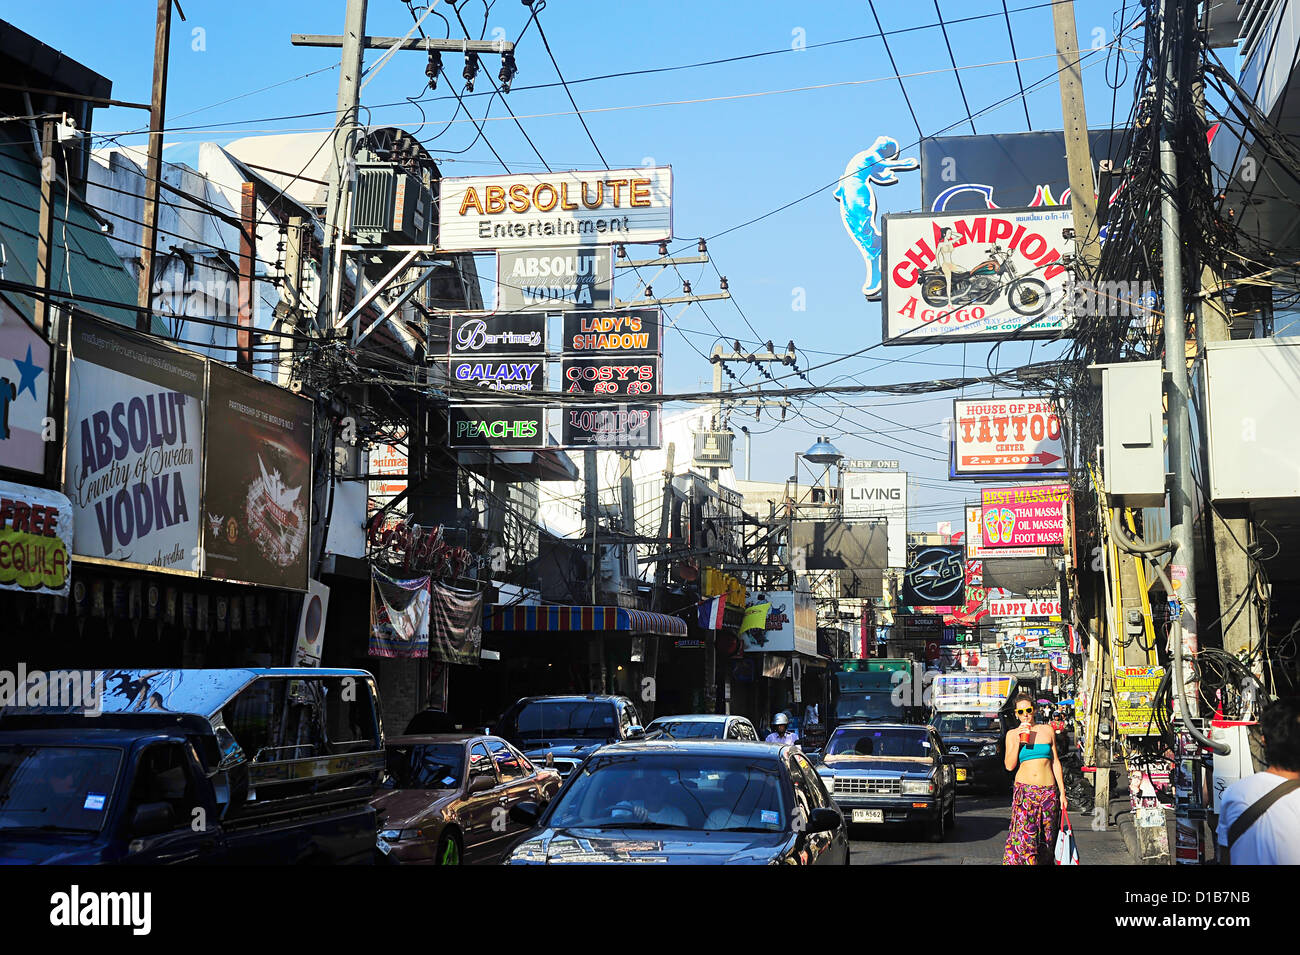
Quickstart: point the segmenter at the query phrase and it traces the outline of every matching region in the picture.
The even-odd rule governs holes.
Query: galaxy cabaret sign
[[[451,379],[460,385],[475,386],[491,392],[511,391],[524,392],[534,392],[544,390],[544,364],[543,360],[527,361],[518,361],[507,359],[452,359],[450,365]]]
[[[205,376],[205,360],[122,328],[77,315],[71,324],[64,491],[73,503],[74,553],[80,557],[192,574],[200,570],[199,552]]]
[[[669,241],[672,237],[672,167],[646,167],[616,170],[555,172],[441,179],[440,186],[438,248],[443,252]]]
[[[954,401],[953,465],[950,474],[951,478],[1052,477],[1065,476],[1064,443],[1061,419],[1055,402],[1048,398],[1022,397]]]
[[[883,339],[886,344],[914,344],[934,342],[993,340],[1004,338],[1054,338],[1072,328],[1063,308],[1067,275],[1064,260],[1070,249],[1061,232],[1073,225],[1069,208],[1040,208],[890,215],[883,217],[883,266],[882,301]]]

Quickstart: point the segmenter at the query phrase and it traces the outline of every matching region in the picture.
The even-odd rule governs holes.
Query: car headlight
[[[997,753],[997,743],[989,743],[982,746],[978,755],[981,757],[995,756]]]
[[[934,786],[933,782],[926,780],[903,780],[901,793],[904,795],[928,795],[934,792]]]
[[[417,828],[410,828],[408,829],[393,829],[383,830],[379,832],[379,837],[389,842],[394,842],[412,840],[421,837],[421,830]]]

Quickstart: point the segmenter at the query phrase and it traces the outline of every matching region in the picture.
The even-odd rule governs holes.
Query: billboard
[[[795,590],[751,592],[747,603],[751,606],[766,603],[770,604],[765,631],[751,630],[744,635],[744,648],[746,652],[799,653],[811,656],[817,656],[816,602],[806,578],[799,577]]]
[[[1061,477],[1066,476],[1064,440],[1060,417],[1054,401],[1048,398],[1020,397],[954,401],[954,443],[950,478],[994,478]]]
[[[203,483],[205,360],[116,325],[77,315],[70,326],[64,492],[73,505],[73,553],[79,557],[195,575],[200,569],[201,489]]]
[[[656,405],[621,404],[595,407],[577,406],[565,406],[560,409],[562,421],[562,444],[566,447],[582,449],[646,449],[660,447],[661,437],[660,408]]]
[[[907,473],[899,471],[885,472],[846,472],[842,477],[843,515],[847,520],[876,517],[883,517],[887,519],[888,563],[890,567],[904,568],[907,558]]]
[[[1005,558],[1024,557],[1044,557],[1047,553],[1047,547],[1001,547],[992,548],[983,546],[981,525],[983,510],[981,506],[967,506],[966,511],[966,529],[965,536],[966,556],[968,560],[993,557]]]
[[[661,332],[662,318],[660,308],[631,309],[601,313],[573,313],[564,315],[562,351],[566,355],[576,356],[595,353],[608,355],[631,354],[659,354],[662,349]]]
[[[1154,735],[1159,732],[1154,725],[1154,704],[1156,692],[1165,675],[1164,668],[1157,666],[1116,667],[1114,675],[1114,695],[1117,731],[1122,736]]]
[[[1072,326],[1063,313],[1067,272],[1062,260],[1070,251],[1061,230],[1073,227],[1069,208],[1032,208],[954,213],[920,213],[883,216],[882,340],[890,345],[982,340],[1051,338],[1070,333]]]
[[[0,468],[40,475],[44,474],[47,443],[45,432],[49,403],[51,345],[17,312],[0,299]]]
[[[369,481],[367,510],[368,516],[383,507],[394,497],[404,492],[408,485],[407,477],[409,470],[408,435],[404,431],[397,436],[400,444],[374,444],[368,451],[368,474],[378,479]]]
[[[513,313],[531,310],[557,312],[579,309],[606,309],[612,306],[612,285],[613,257],[611,245],[580,248],[532,249],[500,252],[498,256],[497,289],[497,309],[502,312]]]
[[[659,358],[643,356],[612,357],[566,357],[562,360],[561,371],[562,390],[568,393],[634,398],[638,396],[656,395],[660,393]]]
[[[526,313],[485,317],[463,314],[452,314],[449,341],[450,354],[453,358],[479,356],[544,357],[546,350],[546,315]]]
[[[1068,484],[1044,484],[982,490],[981,544],[987,548],[1063,545],[1070,489]]]
[[[476,357],[472,358],[453,358],[449,360],[449,379],[466,390],[480,390],[484,392],[539,392],[545,390],[545,364],[543,359],[528,360],[500,359]],[[461,397],[471,397],[462,393]]]
[[[1015,596],[1046,597],[1058,596],[1060,591],[1059,572],[1054,558],[1007,558],[998,557],[983,559],[983,583],[992,596],[1000,596],[995,591]]]
[[[964,563],[964,548],[960,545],[931,545],[910,548],[899,601],[908,606],[962,606],[965,602],[966,569]]]
[[[503,249],[527,249],[657,242],[672,240],[672,167],[646,167],[631,169],[531,173],[440,179],[438,250],[448,252]]]
[[[59,492],[0,481],[0,590],[20,590],[28,593],[67,596],[70,588],[73,524],[72,507],[67,497]]]
[[[546,446],[545,407],[521,405],[452,405],[448,411],[449,433],[449,446],[453,448],[478,449],[541,448]]]
[[[1008,207],[1068,205],[1070,188],[1063,130],[928,138],[920,144],[921,191],[922,207],[933,211],[979,210]],[[1094,130],[1089,133],[1092,160],[1122,157],[1123,131]]]
[[[791,546],[797,553],[802,552],[804,568],[809,571],[835,570],[856,572],[865,577],[879,577],[888,565],[887,534],[879,524],[857,524],[840,521],[793,521],[791,532]]]
[[[206,576],[305,591],[308,581],[314,405],[312,401],[222,364],[211,363],[209,373],[209,398],[204,507],[204,566]]]
[[[996,600],[991,597],[988,601],[989,615],[996,618],[1020,617],[1061,617],[1062,607],[1060,600],[1055,598],[1043,599],[1020,598],[1007,600]]]

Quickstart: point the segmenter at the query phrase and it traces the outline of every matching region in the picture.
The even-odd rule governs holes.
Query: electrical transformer
[[[432,245],[434,241],[432,187],[401,165],[390,162],[356,162],[356,184],[353,190],[352,231],[357,243],[369,245]]]

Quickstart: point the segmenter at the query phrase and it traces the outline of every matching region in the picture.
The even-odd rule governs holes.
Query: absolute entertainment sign
[[[513,313],[527,310],[557,312],[579,309],[609,309],[612,304],[612,246],[605,245],[580,248],[503,251],[498,255],[497,309],[502,312]]]
[[[463,251],[658,242],[672,239],[672,167],[649,168],[522,174],[441,179],[440,185],[438,246],[440,251]]]
[[[568,406],[561,408],[562,422],[562,444],[567,447],[586,449],[639,449],[658,448],[661,440],[660,409],[654,405],[636,405],[628,404],[602,407]]]
[[[546,315],[526,313],[483,317],[455,313],[451,318],[450,355],[454,357],[480,356],[521,357],[531,356],[544,357],[546,349]]]
[[[1030,397],[960,400],[954,402],[954,444],[950,478],[1009,478],[1065,476],[1063,433],[1058,411],[1052,399]]]
[[[661,350],[661,311],[657,308],[638,308],[604,313],[572,313],[564,315],[562,350],[566,356],[597,354],[609,355],[630,354],[659,354]]]
[[[206,458],[204,544],[206,574],[211,577],[299,590],[307,589],[312,476],[313,402],[224,365],[212,363],[209,374],[209,420]],[[240,453],[224,452],[237,447]]]
[[[1065,521],[1070,494],[1069,484],[1047,484],[982,490],[981,544],[987,548],[1064,545]]]
[[[546,446],[545,408],[522,405],[491,406],[487,405],[462,405],[449,407],[449,443],[451,448],[482,449],[540,448]]]
[[[935,342],[1051,338],[1070,333],[1071,324],[1064,315],[1066,269],[1062,260],[1070,251],[1061,230],[1073,227],[1069,208],[997,209],[959,213],[924,213],[883,216],[882,338],[885,344],[915,344]]]
[[[71,324],[66,430],[65,489],[73,508],[73,552],[80,557],[189,574],[200,571],[201,496],[203,476],[205,360],[124,328],[76,315]]]

